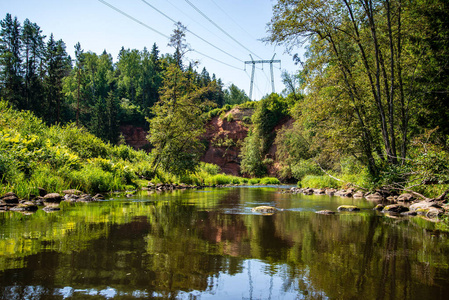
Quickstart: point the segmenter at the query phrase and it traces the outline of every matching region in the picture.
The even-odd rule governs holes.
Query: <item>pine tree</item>
[[[68,75],[71,65],[70,59],[67,55],[65,45],[62,40],[55,41],[52,33],[47,44],[45,59],[46,63],[46,75],[44,80],[45,88],[45,96],[44,110],[47,116],[46,121],[50,123],[60,123],[61,119],[61,110],[63,97],[62,88],[63,78]]]
[[[44,37],[40,28],[36,23],[31,23],[27,18],[24,22],[21,38],[24,51],[24,57],[23,68],[25,73],[24,82],[24,104],[26,108],[31,110],[40,115],[39,107],[41,102],[43,101],[43,84],[41,75],[39,69],[43,62],[44,50]]]
[[[20,37],[21,35],[21,26],[16,16],[13,20],[12,15],[8,13],[4,20],[0,21],[1,28],[0,37],[1,35],[0,44],[0,63],[2,67],[0,69],[0,80],[2,87],[0,96],[19,109],[25,108],[23,97],[23,81],[22,74],[23,74],[21,62],[21,53],[22,45]]]

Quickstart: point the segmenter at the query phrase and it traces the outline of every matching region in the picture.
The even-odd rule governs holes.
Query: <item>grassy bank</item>
[[[0,194],[11,191],[24,198],[32,194],[38,194],[38,187],[43,188],[49,192],[59,192],[65,189],[75,188],[90,193],[132,189],[136,189],[141,184],[150,180],[154,183],[181,183],[199,185],[274,183],[280,183],[274,178],[250,179],[220,174],[220,167],[209,164],[202,164],[197,172],[183,176],[175,176],[158,170],[154,174],[151,169],[151,156],[142,151],[136,151],[129,147],[124,145],[115,146],[104,142],[82,128],[78,128],[73,124],[62,126],[47,126],[30,112],[20,112],[11,108],[4,102],[0,102]]]

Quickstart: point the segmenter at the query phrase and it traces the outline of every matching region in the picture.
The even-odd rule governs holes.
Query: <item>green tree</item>
[[[1,35],[0,44],[0,61],[1,65],[0,72],[0,81],[2,86],[0,91],[1,97],[8,101],[16,107],[20,109],[26,108],[23,99],[23,80],[22,76],[23,72],[21,62],[22,64],[21,51],[22,47],[21,36],[21,25],[17,18],[17,17],[12,18],[11,14],[7,13],[5,19],[0,21],[1,28],[0,37]]]
[[[406,18],[414,7],[412,1],[392,0],[360,0],[356,1],[344,0],[327,1],[319,0],[296,1],[290,0],[279,0],[274,7],[272,20],[269,25],[269,41],[280,44],[285,44],[289,49],[307,41],[310,46],[307,60],[305,65],[308,75],[310,101],[321,92],[323,88],[334,89],[332,101],[335,101],[331,109],[340,109],[344,106],[351,108],[351,117],[354,121],[346,130],[352,130],[361,153],[360,157],[368,167],[371,174],[375,176],[379,174],[379,168],[386,163],[392,164],[403,163],[406,156],[409,137],[411,131],[410,126],[411,108],[416,107],[415,88],[413,83],[414,73],[419,63],[418,56],[411,55],[411,51],[404,51],[404,44],[408,44],[410,38],[420,29],[412,24],[413,20]],[[315,111],[320,112],[320,107],[315,106]],[[334,119],[335,126],[340,122]]]
[[[203,146],[200,141],[200,137],[205,131],[205,117],[203,113],[207,107],[213,105],[208,101],[204,101],[203,96],[211,90],[211,86],[201,87],[197,86],[195,82],[195,75],[190,71],[183,71],[181,67],[182,55],[187,47],[185,45],[185,28],[178,23],[170,42],[170,43],[181,56],[166,69],[162,88],[160,92],[160,100],[151,109],[154,118],[147,118],[150,125],[150,129],[148,139],[154,148],[152,151],[153,159],[152,163],[154,172],[159,167],[166,171],[176,174],[181,174],[194,171],[199,164],[199,160],[202,154]]]
[[[44,109],[47,113],[46,117],[46,121],[50,123],[61,123],[61,110],[63,103],[63,78],[69,74],[71,67],[71,62],[66,52],[66,48],[65,43],[61,40],[55,41],[52,33],[47,44],[45,56],[46,66],[46,75],[44,80],[45,90],[45,95],[46,97]]]
[[[239,89],[236,85],[232,84],[228,87],[228,88],[224,90],[224,104],[234,105],[237,104],[241,104],[250,101],[249,97],[248,97],[243,89]]]
[[[24,53],[23,70],[24,68],[24,106],[29,109],[39,114],[40,113],[39,108],[40,104],[43,100],[43,86],[41,65],[44,63],[43,60],[45,48],[44,37],[40,28],[36,23],[31,23],[27,18],[24,22],[21,37]]]
[[[253,125],[251,129],[251,132],[244,141],[240,156],[242,158],[241,165],[241,171],[252,176],[261,176],[265,174],[267,169],[264,163],[267,154],[274,141],[276,134],[274,130],[276,125],[285,117],[288,115],[288,105],[284,98],[274,93],[273,93],[257,102],[255,111],[251,119]]]

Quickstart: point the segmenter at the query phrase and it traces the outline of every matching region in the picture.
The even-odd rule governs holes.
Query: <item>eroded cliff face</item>
[[[206,141],[207,147],[206,151],[201,160],[208,163],[218,164],[224,173],[238,176],[240,173],[240,162],[241,160],[239,156],[242,144],[248,133],[248,125],[243,122],[244,117],[248,117],[250,118],[253,113],[254,109],[245,109],[235,108],[225,114],[223,118],[217,116],[213,118],[207,123],[206,132],[203,138]]]
[[[215,164],[219,166],[224,173],[239,176],[243,175],[240,172],[240,164],[241,160],[240,156],[241,148],[249,130],[250,125],[242,120],[249,120],[254,112],[254,109],[248,108],[234,108],[221,117],[217,116],[211,119],[206,125],[206,132],[203,136],[202,139],[206,145],[206,149],[204,154],[201,159],[204,162]],[[143,128],[130,125],[120,126],[120,130],[125,139],[126,143],[135,149],[150,149],[150,145],[147,139],[148,132]],[[268,166],[268,174],[275,177],[280,167],[276,159],[276,146],[273,144],[264,158],[271,158],[274,162]],[[290,127],[293,123],[293,119],[286,117],[280,121],[278,125],[274,128],[275,132],[284,126]]]
[[[146,137],[147,137],[148,133],[143,127],[138,127],[131,125],[122,125],[124,126],[120,126],[120,132],[123,136],[125,140],[126,144],[132,147],[137,150],[142,149],[149,149],[150,145]]]

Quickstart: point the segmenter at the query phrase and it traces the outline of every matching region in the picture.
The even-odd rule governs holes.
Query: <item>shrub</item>
[[[203,171],[210,175],[217,175],[221,170],[221,169],[218,165],[207,163],[201,162],[200,165],[200,171]]]
[[[260,180],[259,178],[253,178],[249,179],[248,183],[252,185],[257,184],[261,181]]]
[[[265,177],[261,179],[260,180],[259,184],[280,184],[280,182],[277,178],[271,177]]]
[[[243,123],[248,124],[252,124],[251,117],[249,116],[244,116],[242,119]]]
[[[114,177],[112,173],[103,170],[99,167],[94,165],[85,165],[81,170],[72,172],[69,175],[71,182],[76,186],[85,191],[102,192],[124,189],[125,186],[121,182],[120,178]]]
[[[340,183],[336,180],[326,175],[319,176],[313,175],[306,175],[300,182],[300,186],[304,187],[317,188],[326,188],[324,187],[332,188],[336,188],[340,187]]]

